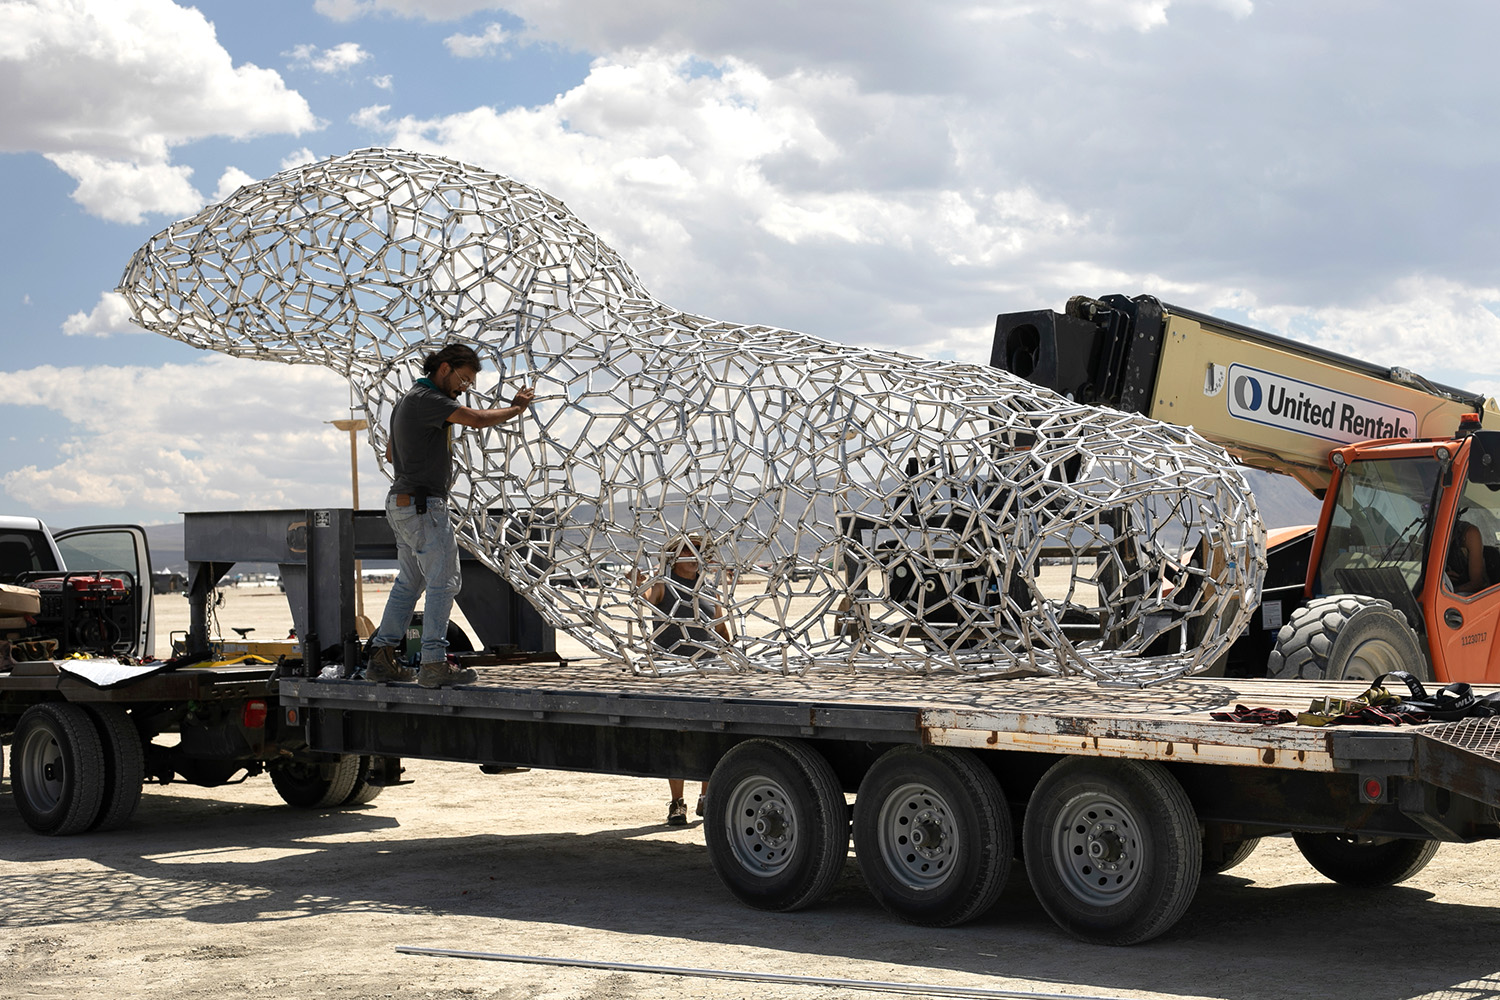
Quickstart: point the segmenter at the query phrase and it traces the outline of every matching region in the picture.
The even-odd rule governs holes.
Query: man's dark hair
[[[477,372],[481,367],[480,358],[472,348],[462,343],[450,343],[441,349],[426,356],[423,362],[424,376],[434,376],[442,364],[446,363],[456,369],[471,368]]]

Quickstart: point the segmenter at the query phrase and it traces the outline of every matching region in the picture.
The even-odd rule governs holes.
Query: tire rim
[[[1342,668],[1341,678],[1372,681],[1383,674],[1396,670],[1406,670],[1410,665],[1399,652],[1383,639],[1371,638],[1362,642],[1351,651]]]
[[[768,777],[757,775],[741,781],[730,794],[725,815],[728,831],[728,841],[741,868],[763,876],[773,876],[783,871],[791,862],[796,843],[797,829],[796,815],[786,791],[776,782]]]
[[[67,776],[66,765],[61,747],[52,735],[43,730],[33,730],[26,738],[20,753],[23,788],[30,806],[42,812],[51,812],[61,801]]]
[[[1053,839],[1055,864],[1065,886],[1078,898],[1096,906],[1117,903],[1132,891],[1146,866],[1146,846],[1133,815],[1117,798],[1103,793],[1091,793],[1074,798],[1065,805],[1055,821]]]
[[[877,821],[878,844],[881,858],[889,872],[908,888],[919,890],[931,890],[950,878],[959,844],[956,821],[946,800],[926,785],[906,784],[895,789],[882,803]]]

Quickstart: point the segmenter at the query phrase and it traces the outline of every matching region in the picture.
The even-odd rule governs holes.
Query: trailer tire
[[[1438,841],[1375,837],[1327,833],[1294,833],[1293,838],[1299,850],[1312,867],[1331,880],[1347,886],[1376,887],[1398,884],[1414,876],[1430,862],[1440,846]]]
[[[1228,840],[1223,842],[1217,853],[1211,853],[1205,844],[1202,858],[1201,871],[1203,875],[1215,875],[1224,873],[1238,866],[1250,857],[1262,840],[1258,836],[1236,840]]]
[[[1161,764],[1128,760],[1104,760],[1074,757],[1061,761],[1045,773],[1033,792],[1025,816],[1023,832],[1025,866],[1039,902],[1058,925],[1082,940],[1095,944],[1128,945],[1147,941],[1166,931],[1184,914],[1194,895],[1201,873],[1201,836],[1192,804],[1176,779]]]
[[[90,713],[81,705],[47,701],[30,707],[21,715],[12,738],[11,757],[12,792],[17,808],[26,824],[39,833],[58,836],[80,833],[90,828],[99,816],[105,789],[105,758],[99,732]]]
[[[1279,679],[1345,679],[1371,681],[1391,670],[1405,670],[1422,680],[1431,680],[1431,670],[1421,643],[1402,613],[1385,600],[1361,595],[1335,595],[1315,599],[1295,611],[1277,635],[1276,643],[1267,660],[1267,677]]]
[[[742,902],[760,909],[785,912],[804,908],[824,899],[835,883],[848,856],[849,817],[840,782],[825,758],[810,746],[796,740],[750,739],[733,746],[719,761],[710,778],[703,830],[710,860],[722,883]]]
[[[101,739],[104,762],[104,789],[101,810],[91,829],[100,832],[118,829],[130,821],[140,802],[145,774],[144,751],[139,731],[125,709],[115,704],[88,705]]]
[[[331,761],[330,774],[324,775],[324,762],[310,759],[294,759],[273,763],[270,768],[272,782],[278,793],[286,803],[298,808],[320,809],[341,806],[352,792],[359,773],[361,758],[357,755],[340,755]]]
[[[954,926],[981,915],[996,902],[1006,882],[1014,852],[1011,818],[1004,794],[995,776],[968,751],[902,745],[884,754],[870,768],[860,786],[854,808],[853,831],[856,855],[867,886],[884,908],[907,922],[928,926]]]
[[[354,806],[367,804],[372,801],[383,791],[385,786],[370,784],[369,779],[372,769],[372,758],[368,756],[360,756],[357,774],[353,787],[341,805],[346,806]]]

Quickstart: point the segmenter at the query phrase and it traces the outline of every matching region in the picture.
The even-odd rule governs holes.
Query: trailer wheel
[[[17,722],[11,749],[11,782],[16,806],[24,821],[36,832],[51,835],[68,835],[86,831],[100,814],[105,788],[105,759],[99,733],[89,712],[79,704],[48,702],[30,706]]]
[[[115,704],[88,705],[101,739],[104,763],[104,787],[101,810],[91,829],[102,832],[120,828],[130,820],[139,805],[145,775],[144,752],[140,734],[125,709]]]
[[[1146,941],[1166,931],[1182,916],[1191,901],[1200,879],[1201,840],[1195,813],[1180,783],[1161,765],[1149,762],[1068,758],[1051,767],[1033,791],[1024,822],[1024,857],[1031,883],[1040,903],[1059,926],[1089,943],[1125,945]]]
[[[1293,838],[1299,850],[1314,869],[1335,882],[1351,886],[1374,887],[1397,884],[1416,875],[1430,862],[1440,846],[1438,841],[1323,833],[1294,833]]]
[[[312,759],[292,759],[273,763],[270,768],[272,782],[278,793],[286,803],[295,807],[312,809],[336,807],[344,803],[353,790],[359,774],[361,759],[358,755],[341,755],[325,762]],[[324,773],[325,766],[329,768],[328,773]]]
[[[1405,670],[1422,680],[1431,680],[1431,671],[1422,645],[1403,614],[1385,600],[1359,595],[1336,595],[1314,599],[1297,610],[1277,634],[1276,644],[1267,661],[1267,676],[1279,679],[1345,679],[1370,681],[1391,670]]]
[[[901,746],[886,753],[875,762],[860,785],[855,804],[853,830],[856,854],[869,890],[887,910],[912,923],[930,926],[954,926],[984,913],[998,899],[1008,875],[1014,849],[1010,813],[996,777],[967,751]]]
[[[372,770],[372,758],[368,756],[360,756],[358,770],[354,784],[346,798],[342,801],[341,805],[348,806],[354,806],[366,804],[374,800],[384,789],[384,785],[373,785],[368,781]]]
[[[738,744],[723,756],[711,774],[703,829],[710,860],[721,881],[740,901],[762,910],[783,911],[799,910],[820,901],[832,888],[848,855],[849,817],[841,786],[826,758],[807,745],[795,740],[753,739]]]
[[[1211,852],[1205,844],[1203,851],[1201,869],[1202,875],[1214,875],[1223,873],[1236,867],[1249,858],[1262,840],[1258,837],[1235,840],[1225,840],[1216,852]]]

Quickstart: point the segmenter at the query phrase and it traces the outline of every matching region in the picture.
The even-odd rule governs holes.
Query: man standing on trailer
[[[474,409],[457,402],[458,396],[472,387],[482,365],[476,352],[465,344],[450,344],[424,358],[424,375],[393,408],[386,456],[395,477],[386,500],[386,513],[397,542],[399,569],[379,627],[370,641],[365,679],[375,682],[412,681],[414,672],[400,663],[397,648],[402,644],[419,596],[425,593],[420,669],[414,678],[424,687],[474,683],[476,671],[448,665],[446,633],[453,602],[460,589],[459,553],[448,496],[453,476],[448,425],[490,428],[520,415],[533,403],[534,390],[522,387],[508,407]]]

